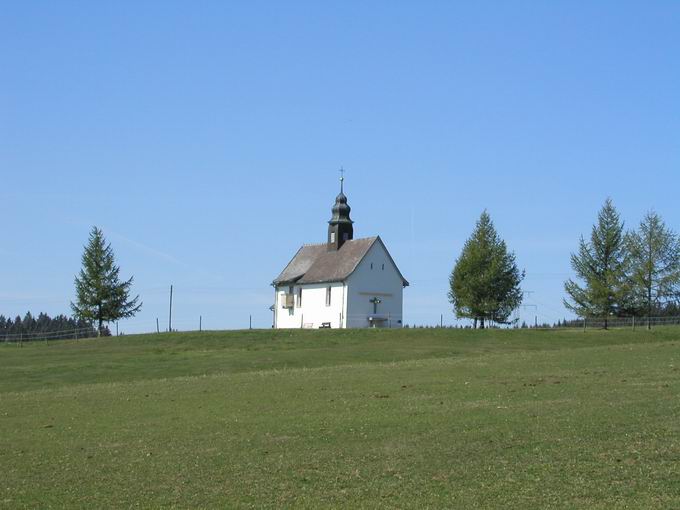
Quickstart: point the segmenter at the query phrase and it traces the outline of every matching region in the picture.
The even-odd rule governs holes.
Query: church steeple
[[[341,168],[340,188],[340,192],[337,196],[332,211],[332,217],[329,222],[328,233],[328,239],[327,246],[329,251],[340,249],[345,241],[353,239],[353,222],[350,218],[350,213],[351,209],[347,202],[347,198],[344,193],[344,170]]]

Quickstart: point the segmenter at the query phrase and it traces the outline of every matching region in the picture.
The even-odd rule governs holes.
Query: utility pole
[[[168,327],[169,332],[172,332],[172,310],[173,290],[173,286],[171,283],[170,287],[170,291],[169,312],[169,329]]]
[[[202,332],[202,316],[199,316],[199,332]]]
[[[440,314],[440,328],[443,328],[443,314]]]
[[[249,315],[249,329],[252,330],[252,315]]]
[[[159,326],[159,320],[157,317],[156,319],[157,333],[160,333]]]
[[[526,310],[527,308],[532,307],[534,308],[536,314],[538,308],[536,304],[522,304],[521,307],[522,308]],[[535,316],[535,328],[537,324],[537,316]],[[526,291],[529,292],[529,293],[534,291]]]

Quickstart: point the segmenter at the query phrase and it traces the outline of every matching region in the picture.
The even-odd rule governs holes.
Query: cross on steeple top
[[[341,193],[343,192],[344,184],[344,176],[345,172],[344,167],[341,166],[340,170],[339,171],[341,175],[340,179],[341,187]]]

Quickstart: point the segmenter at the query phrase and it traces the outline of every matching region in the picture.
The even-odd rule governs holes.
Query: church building
[[[325,243],[303,245],[272,284],[275,289],[274,328],[358,328],[379,327],[402,328],[403,290],[409,284],[399,270],[380,237],[354,239],[353,222],[350,218],[350,209],[343,188],[344,178],[340,178],[340,194],[336,197]]]

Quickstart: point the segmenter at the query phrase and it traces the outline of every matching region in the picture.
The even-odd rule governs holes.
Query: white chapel
[[[353,239],[353,222],[350,218],[350,209],[343,188],[342,177],[340,193],[336,198],[328,228],[328,234],[326,243],[303,245],[272,284],[275,289],[274,328],[362,328],[377,327],[402,328],[403,290],[409,284],[399,270],[380,237]]]

